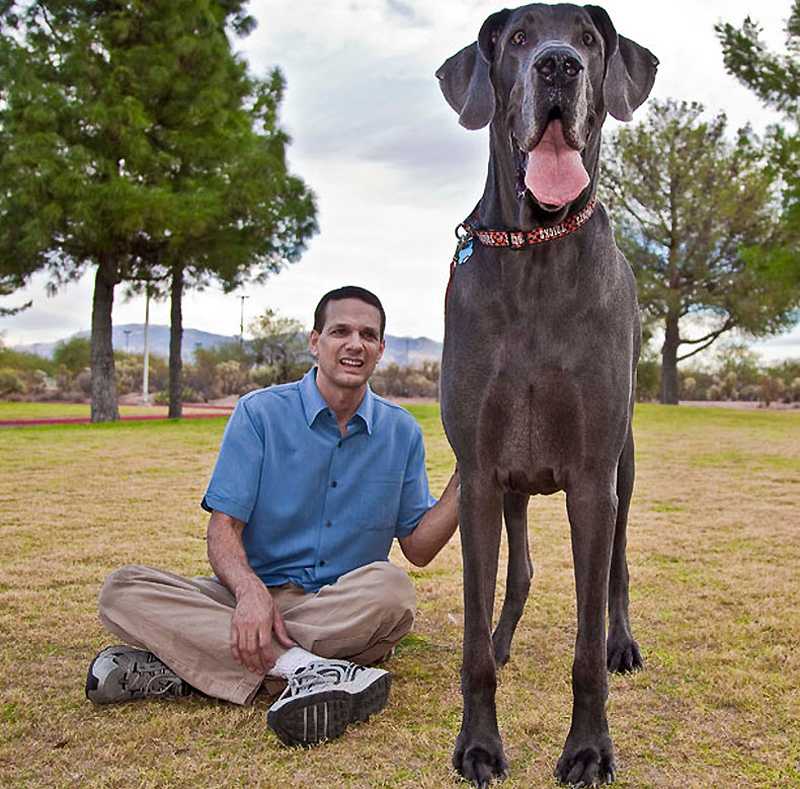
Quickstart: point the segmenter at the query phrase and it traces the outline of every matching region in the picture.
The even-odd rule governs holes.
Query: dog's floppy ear
[[[464,48],[447,60],[436,72],[442,92],[449,105],[459,114],[459,121],[466,129],[479,129],[490,123],[494,115],[496,105],[494,91],[490,76],[490,69],[493,58],[497,38],[511,12],[505,9],[488,17],[481,27],[477,41]]]
[[[659,61],[650,51],[631,40],[618,34],[606,11],[598,6],[588,5],[584,7],[603,36],[606,49],[606,71],[603,90],[606,109],[616,120],[631,121],[634,112],[647,98],[652,88]]]

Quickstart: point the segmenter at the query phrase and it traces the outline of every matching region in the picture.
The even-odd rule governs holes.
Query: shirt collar
[[[313,424],[319,413],[328,409],[328,404],[318,389],[316,381],[317,367],[315,366],[308,371],[299,383],[299,390],[306,420],[309,427]],[[361,418],[365,425],[368,434],[372,433],[372,423],[374,411],[374,402],[375,396],[368,384],[365,394],[355,414]]]

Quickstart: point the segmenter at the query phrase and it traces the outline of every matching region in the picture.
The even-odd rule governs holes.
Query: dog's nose
[[[541,80],[551,86],[565,85],[577,79],[584,67],[579,53],[571,47],[564,45],[547,46],[536,56],[533,66]]]

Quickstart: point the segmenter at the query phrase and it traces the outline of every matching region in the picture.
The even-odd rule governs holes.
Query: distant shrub
[[[14,395],[20,395],[25,393],[26,389],[22,380],[15,370],[7,368],[0,368],[0,397],[8,397]]]
[[[81,337],[75,337],[59,342],[56,346],[53,353],[53,361],[56,366],[64,366],[71,374],[76,375],[82,370],[90,366],[91,362],[91,343],[89,338]]]
[[[195,390],[189,387],[183,387],[181,395],[181,401],[185,403],[201,403],[205,402],[203,396]],[[165,389],[156,393],[153,399],[153,402],[158,405],[169,405],[169,391]]]
[[[657,400],[659,396],[660,382],[660,366],[658,361],[654,358],[642,358],[638,364],[637,369],[636,398],[640,401],[650,401]]]

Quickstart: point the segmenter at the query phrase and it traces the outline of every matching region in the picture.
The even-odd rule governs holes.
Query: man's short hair
[[[386,322],[385,312],[380,300],[375,294],[364,288],[357,286],[344,286],[328,292],[321,298],[314,312],[314,322],[313,329],[320,334],[323,330],[326,318],[326,309],[328,302],[349,299],[358,299],[376,308],[380,316],[380,339],[383,340]]]

